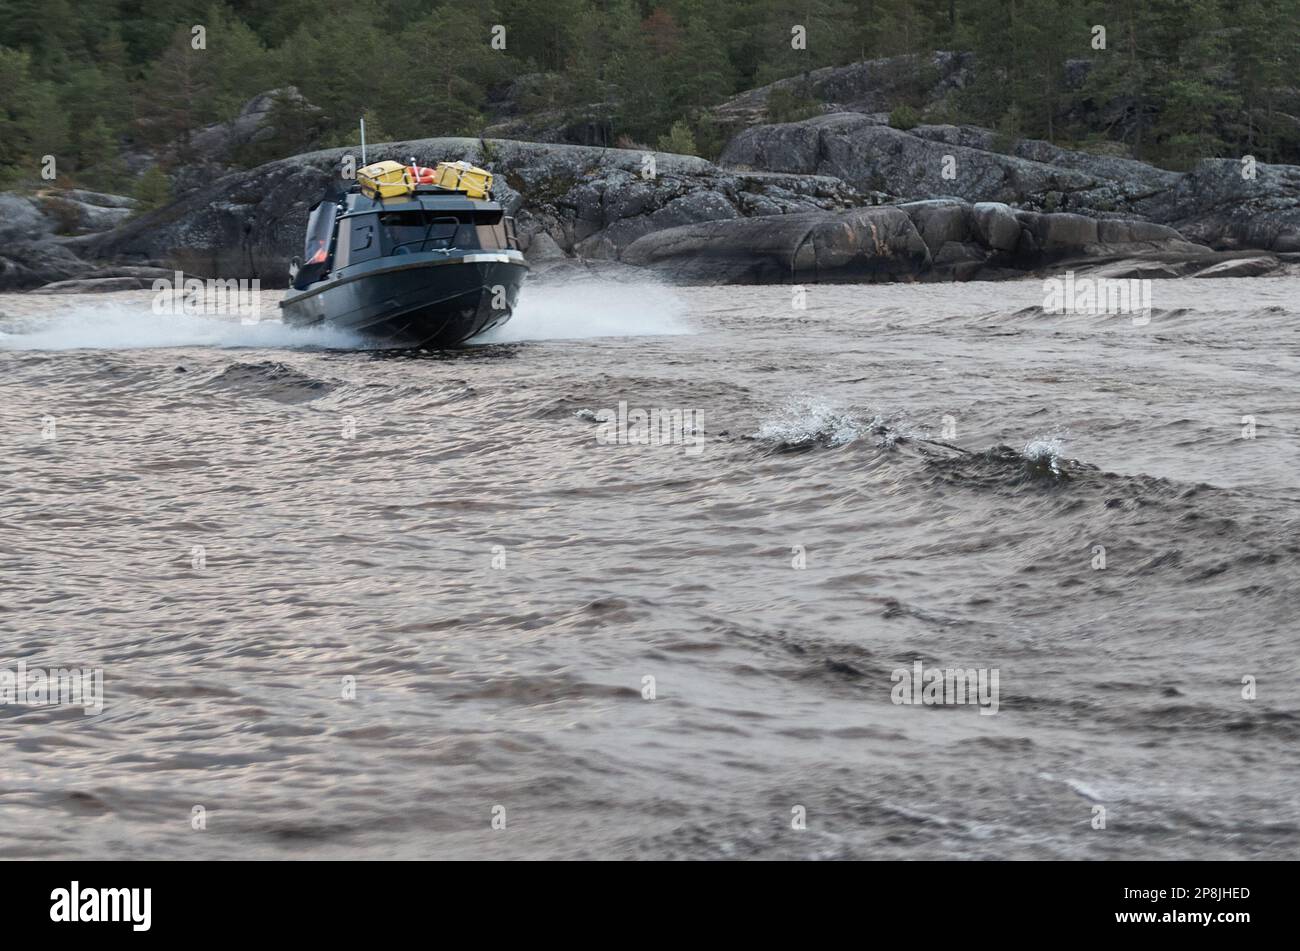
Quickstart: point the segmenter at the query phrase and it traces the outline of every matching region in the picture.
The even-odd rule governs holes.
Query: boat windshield
[[[307,228],[303,260],[304,264],[324,263],[327,257],[337,206],[330,202],[322,202],[311,211]]]
[[[328,272],[330,247],[337,210],[337,204],[330,202],[321,202],[312,209],[309,217],[301,266],[294,281],[294,287],[301,289],[321,279]]]
[[[463,221],[455,215],[444,212],[419,211],[381,213],[380,219],[386,243],[385,254],[415,253],[424,251],[474,247],[472,239],[474,232],[472,223]]]

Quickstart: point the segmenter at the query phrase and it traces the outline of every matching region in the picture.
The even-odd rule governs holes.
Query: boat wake
[[[157,315],[147,302],[80,302],[57,314],[0,315],[0,350],[35,351],[159,349],[181,347],[362,350],[372,347],[363,337],[333,328],[293,328],[274,318],[246,324],[236,316]],[[668,287],[586,283],[578,286],[528,287],[510,323],[472,339],[475,345],[532,341],[689,334],[691,330],[684,320],[685,305]]]
[[[365,349],[365,343],[358,336],[330,328],[292,328],[275,319],[244,324],[236,317],[154,315],[148,304],[79,303],[66,312],[50,315],[0,318],[0,350],[59,351],[80,349],[119,350],[190,347],[300,349]]]
[[[656,285],[628,285],[602,282],[565,286],[525,286],[518,308],[509,323],[472,339],[474,344],[635,336],[675,335],[692,332],[684,319],[686,304],[668,288]]]

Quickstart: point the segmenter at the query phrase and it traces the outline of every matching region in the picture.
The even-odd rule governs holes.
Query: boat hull
[[[519,252],[482,252],[452,256],[424,253],[385,258],[352,268],[299,292],[291,291],[279,305],[285,324],[302,327],[323,326],[363,336],[371,346],[395,349],[452,347],[511,319],[528,266]]]

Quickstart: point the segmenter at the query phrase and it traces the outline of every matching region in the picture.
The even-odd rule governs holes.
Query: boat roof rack
[[[432,194],[465,195],[465,191],[436,184],[418,184],[413,186],[408,186],[408,196],[414,194]],[[355,182],[348,188],[347,193],[361,193],[361,183]],[[491,190],[488,190],[488,201],[496,200]]]

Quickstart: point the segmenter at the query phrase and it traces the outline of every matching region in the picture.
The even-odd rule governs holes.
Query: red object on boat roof
[[[427,185],[436,184],[437,180],[435,171],[431,168],[415,165],[409,165],[407,169],[408,176],[413,184],[420,185]]]

